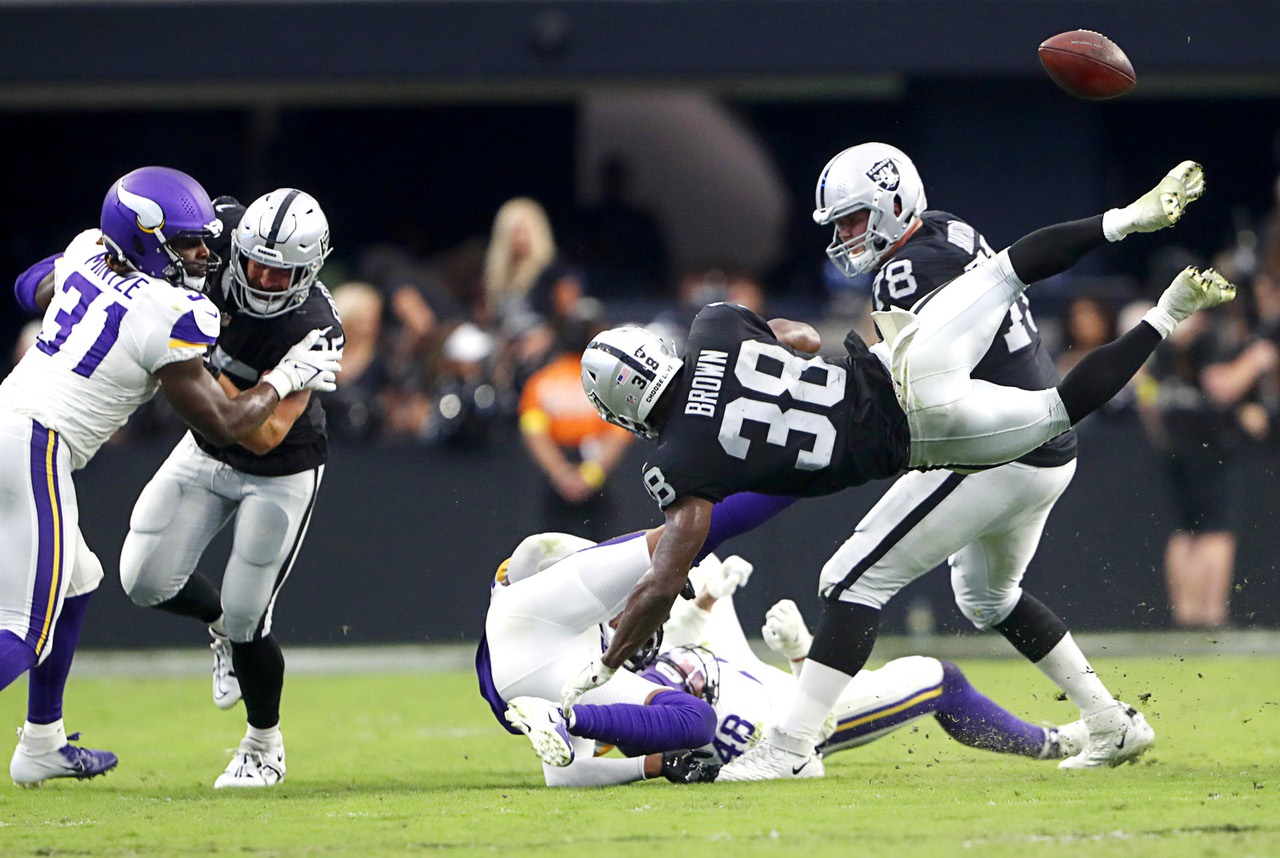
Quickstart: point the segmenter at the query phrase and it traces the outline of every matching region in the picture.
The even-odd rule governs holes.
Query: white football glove
[[[703,586],[705,592],[717,600],[733,594],[736,590],[746,584],[753,570],[753,564],[734,554],[719,564],[706,569]]]
[[[330,329],[326,328],[312,331],[288,350],[277,365],[262,376],[262,380],[275,388],[281,399],[294,392],[305,390],[330,392],[336,389],[336,374],[341,368],[339,362],[343,351],[329,348],[314,348],[320,337]]]
[[[587,692],[604,684],[616,673],[616,669],[605,666],[598,655],[575,676],[566,681],[561,690],[561,709],[566,719],[570,718],[573,706]]]
[[[784,599],[776,603],[766,614],[766,622],[762,630],[762,636],[770,649],[791,661],[795,661],[807,657],[813,639],[796,604],[791,600]]]

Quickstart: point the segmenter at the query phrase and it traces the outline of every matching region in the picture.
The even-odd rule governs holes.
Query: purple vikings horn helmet
[[[196,180],[184,173],[170,168],[151,166],[132,171],[114,183],[104,199],[100,224],[105,243],[112,257],[126,262],[139,272],[197,290],[203,289],[206,273],[220,261],[213,254],[205,264],[185,262],[170,245],[176,239],[201,240],[218,236],[221,228],[208,194]]]

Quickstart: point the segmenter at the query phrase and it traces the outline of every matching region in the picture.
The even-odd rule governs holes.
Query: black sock
[[[1116,340],[1093,350],[1066,376],[1057,389],[1073,425],[1110,400],[1132,379],[1162,340],[1160,333],[1148,322],[1143,321]]]
[[[273,636],[269,636],[246,643],[232,642],[233,664],[240,685],[249,725],[259,729],[266,729],[276,726],[280,722],[279,710],[285,665],[281,649]]]
[[[853,676],[864,666],[872,651],[877,636],[880,610],[859,604],[837,601],[826,601],[823,607],[823,612],[818,624],[808,658],[834,669]]]
[[[223,615],[219,591],[200,573],[194,573],[186,582],[178,593],[170,599],[154,606],[155,608],[178,615],[196,618],[209,625]]]
[[[1091,251],[1107,243],[1102,226],[1102,215],[1090,218],[1057,224],[1037,230],[1017,240],[1009,249],[1009,257],[1016,276],[1025,284],[1030,284],[1066,271]]]
[[[1064,622],[1050,609],[1038,600],[1024,592],[1019,601],[1006,619],[995,626],[1021,654],[1033,663],[1039,662],[1066,636],[1068,630]]]

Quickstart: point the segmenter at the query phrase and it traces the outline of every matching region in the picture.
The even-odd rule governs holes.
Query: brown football
[[[1087,30],[1074,30],[1056,35],[1044,41],[1039,47],[1039,57],[1049,77],[1066,92],[1083,99],[1100,100],[1114,98],[1131,90],[1136,84],[1135,74],[1129,59],[1115,43],[1102,34]]]

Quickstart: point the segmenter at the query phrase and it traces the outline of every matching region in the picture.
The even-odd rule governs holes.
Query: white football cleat
[[[826,775],[822,757],[812,750],[805,754],[784,749],[777,743],[778,731],[770,730],[762,741],[720,769],[717,780],[734,781],[753,781],[783,779],[818,778]]]
[[[82,748],[70,743],[79,738],[79,732],[66,736],[69,741],[60,748],[44,753],[33,753],[19,744],[12,757],[9,772],[15,785],[25,787],[39,787],[45,780],[59,778],[89,779],[105,773],[116,767],[118,763],[117,755],[109,751]]]
[[[1212,268],[1201,271],[1191,265],[1177,275],[1158,300],[1157,307],[1167,313],[1177,322],[1181,322],[1199,310],[1210,308],[1234,300],[1237,288]]]
[[[1205,184],[1202,166],[1193,161],[1185,161],[1179,164],[1164,177],[1158,185],[1123,210],[1127,224],[1126,234],[1154,232],[1175,225],[1184,214],[1186,206],[1203,195]]]
[[[1155,731],[1146,721],[1143,715],[1128,705],[1118,702],[1115,706],[1086,717],[1082,721],[1088,731],[1088,737],[1083,748],[1080,752],[1061,761],[1058,767],[1065,770],[1116,766],[1135,759],[1153,745],[1155,740]]]
[[[241,691],[239,681],[234,669],[231,643],[229,637],[222,635],[210,628],[209,632],[213,640],[209,647],[213,653],[214,662],[212,672],[212,693],[213,701],[218,708],[224,710],[232,708],[241,698]]]
[[[1056,753],[1050,753],[1045,758],[1058,759],[1075,756],[1085,749],[1088,742],[1089,733],[1088,728],[1083,720],[1078,720],[1073,722],[1050,728],[1054,733],[1054,738],[1056,742]]]
[[[575,755],[565,718],[559,706],[544,699],[525,696],[510,700],[505,715],[509,723],[528,736],[536,753],[545,764],[556,767],[568,766],[573,760]]]
[[[271,748],[263,749],[246,738],[240,744],[225,771],[215,780],[214,789],[231,788],[264,788],[274,786],[284,780],[286,772],[285,751],[283,744]]]

